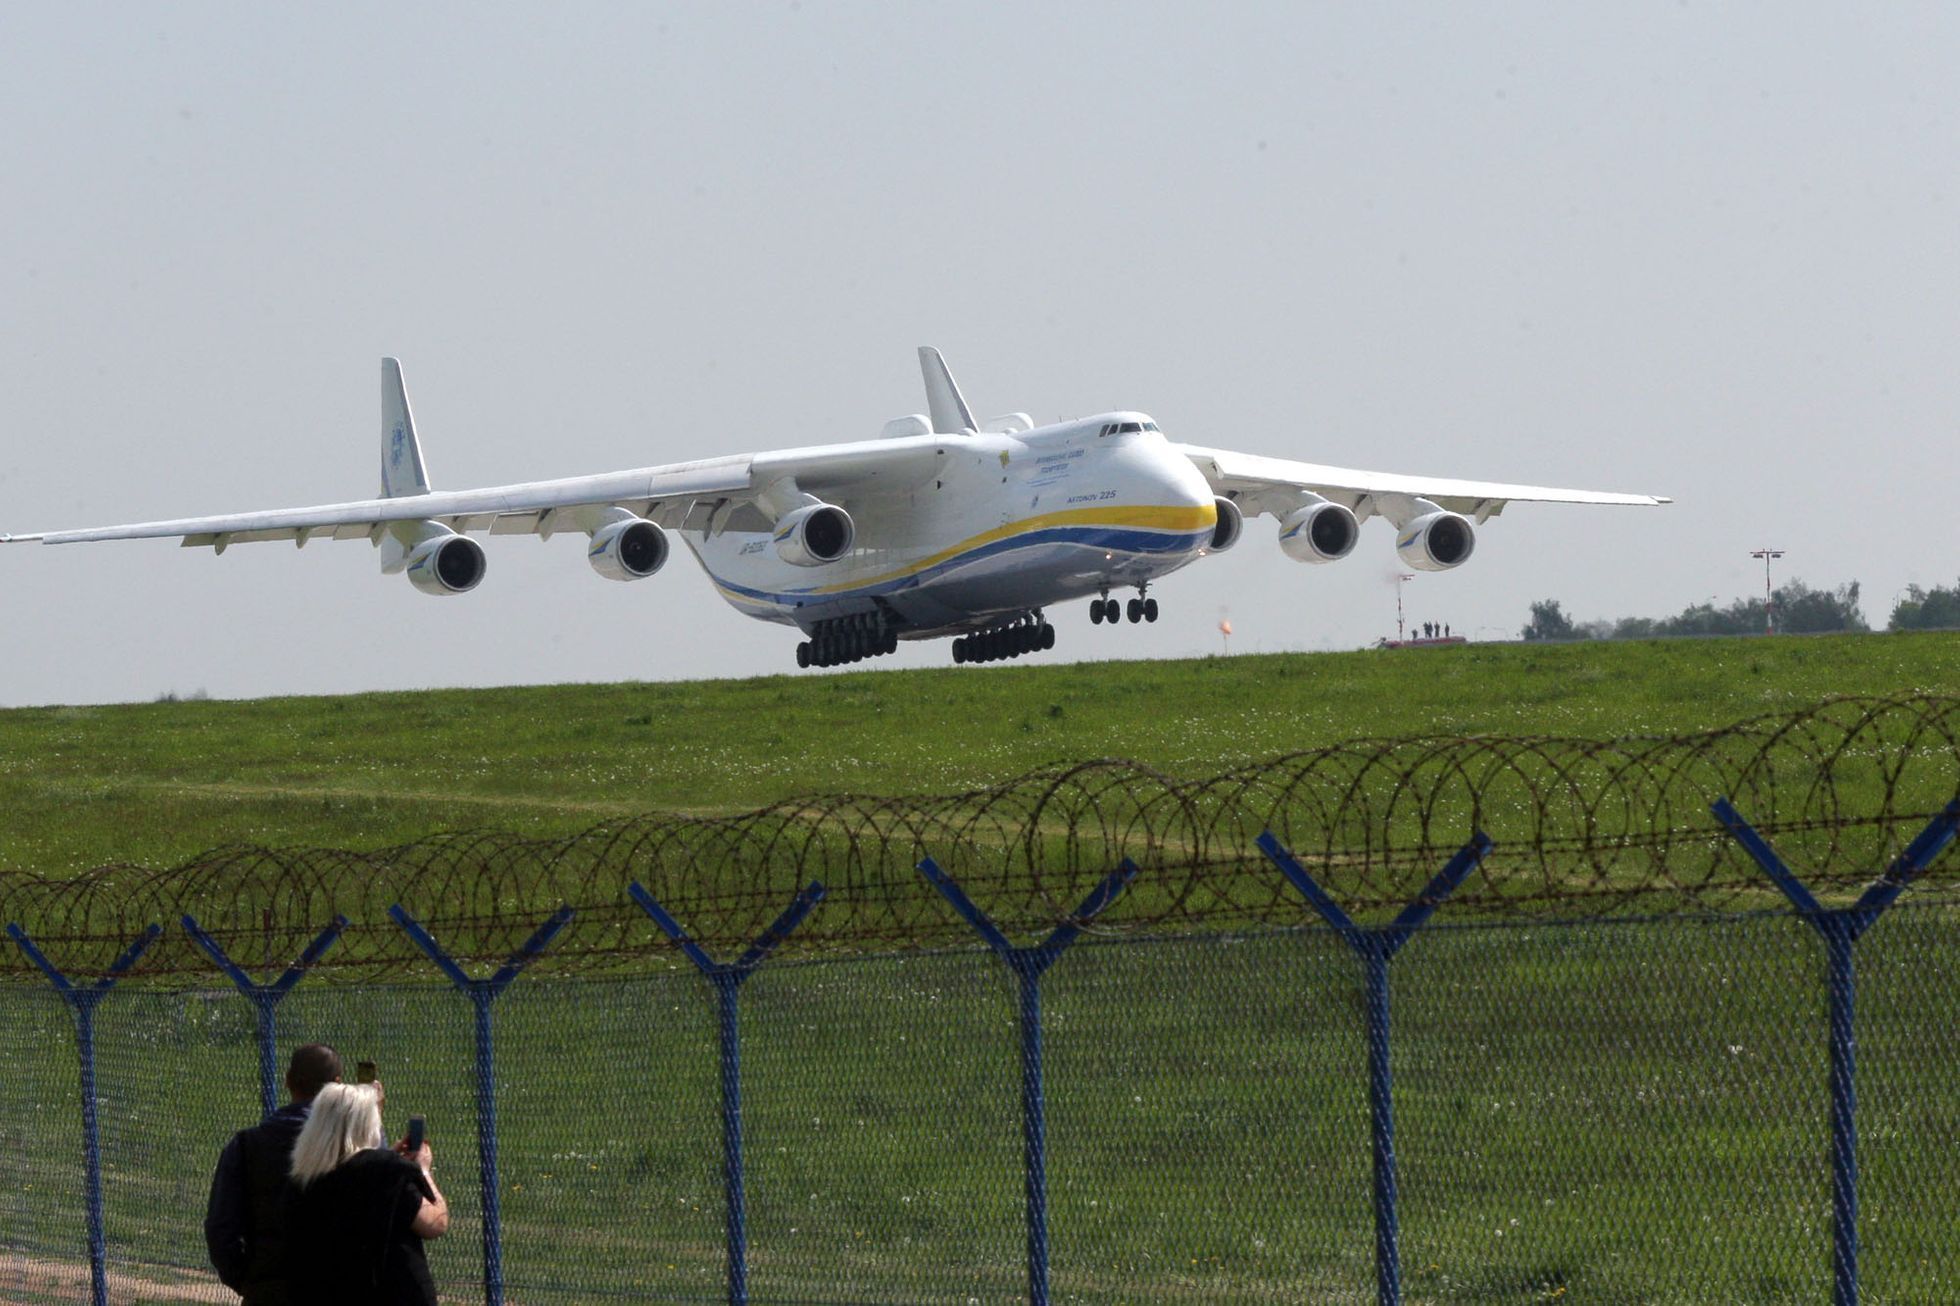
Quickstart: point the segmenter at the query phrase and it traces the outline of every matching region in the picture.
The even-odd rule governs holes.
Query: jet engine
[[[1399,530],[1397,536],[1397,552],[1405,565],[1420,571],[1443,571],[1456,567],[1468,559],[1474,550],[1475,536],[1470,522],[1461,515],[1446,511],[1436,511],[1415,519]]]
[[[1321,499],[1296,509],[1280,520],[1279,539],[1282,550],[1295,561],[1317,564],[1338,561],[1351,553],[1358,539],[1358,523],[1353,513],[1342,505]]]
[[[811,503],[787,513],[775,523],[773,538],[780,557],[791,564],[809,567],[824,565],[845,557],[852,549],[855,537],[854,522],[844,509],[831,504]]]
[[[424,593],[438,596],[464,593],[474,588],[484,576],[487,565],[482,547],[466,536],[451,533],[430,538],[415,546],[406,556],[404,569],[415,588]]]
[[[610,580],[631,581],[650,577],[663,566],[668,558],[669,548],[665,535],[654,523],[641,518],[630,518],[611,523],[593,532],[588,550],[588,560],[597,574]]]
[[[1229,549],[1237,543],[1243,532],[1243,514],[1234,501],[1221,496],[1215,499],[1216,519],[1208,548],[1212,552],[1221,552]]]

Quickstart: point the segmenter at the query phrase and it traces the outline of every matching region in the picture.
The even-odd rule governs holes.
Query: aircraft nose
[[[1160,500],[1176,517],[1175,527],[1196,533],[1201,532],[1199,543],[1208,542],[1217,520],[1216,496],[1204,477],[1189,460],[1173,451],[1167,450],[1156,468]]]

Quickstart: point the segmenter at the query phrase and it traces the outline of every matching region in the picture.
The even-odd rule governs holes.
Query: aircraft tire
[[[810,664],[810,645],[808,641],[798,643],[796,650],[796,661],[799,668],[808,668]]]
[[[1040,646],[1043,651],[1051,650],[1055,647],[1057,636],[1055,627],[1045,622],[1041,628],[1042,633]]]
[[[1100,599],[1092,600],[1090,611],[1091,624],[1101,625],[1103,621],[1103,605]]]
[[[1154,598],[1144,600],[1143,607],[1143,614],[1146,622],[1154,623],[1158,620],[1159,614],[1158,602]]]
[[[1142,601],[1133,598],[1127,602],[1125,615],[1131,624],[1139,623],[1143,616]]]

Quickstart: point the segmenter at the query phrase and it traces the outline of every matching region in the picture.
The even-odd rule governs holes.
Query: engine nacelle
[[[785,561],[797,566],[818,566],[837,561],[850,553],[855,539],[854,523],[846,511],[834,505],[818,503],[795,509],[776,521],[773,536],[779,556]]]
[[[439,596],[466,593],[482,580],[488,565],[481,545],[465,536],[453,533],[428,539],[411,549],[406,556],[404,569],[414,587],[424,593]]]
[[[669,547],[664,532],[652,522],[637,517],[614,522],[593,532],[588,550],[588,560],[597,574],[610,580],[627,581],[643,579],[656,573],[667,562]]]
[[[1358,539],[1359,524],[1352,511],[1340,504],[1324,500],[1296,509],[1280,520],[1279,542],[1286,555],[1297,561],[1316,564],[1338,561],[1352,552]]]
[[[1215,499],[1216,518],[1208,548],[1212,552],[1221,552],[1229,549],[1237,543],[1243,532],[1243,514],[1234,501],[1221,496]]]
[[[1397,552],[1404,564],[1419,571],[1442,571],[1454,568],[1468,559],[1474,550],[1475,536],[1470,522],[1460,514],[1438,511],[1419,517],[1397,532]]]

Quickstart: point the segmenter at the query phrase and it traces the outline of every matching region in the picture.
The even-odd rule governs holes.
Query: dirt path
[[[52,1303],[86,1303],[92,1300],[90,1268],[84,1263],[0,1255],[0,1306],[47,1306]],[[109,1269],[108,1298],[121,1306],[135,1306],[139,1303],[200,1302],[234,1306],[240,1299],[212,1276],[171,1267],[135,1265]]]

